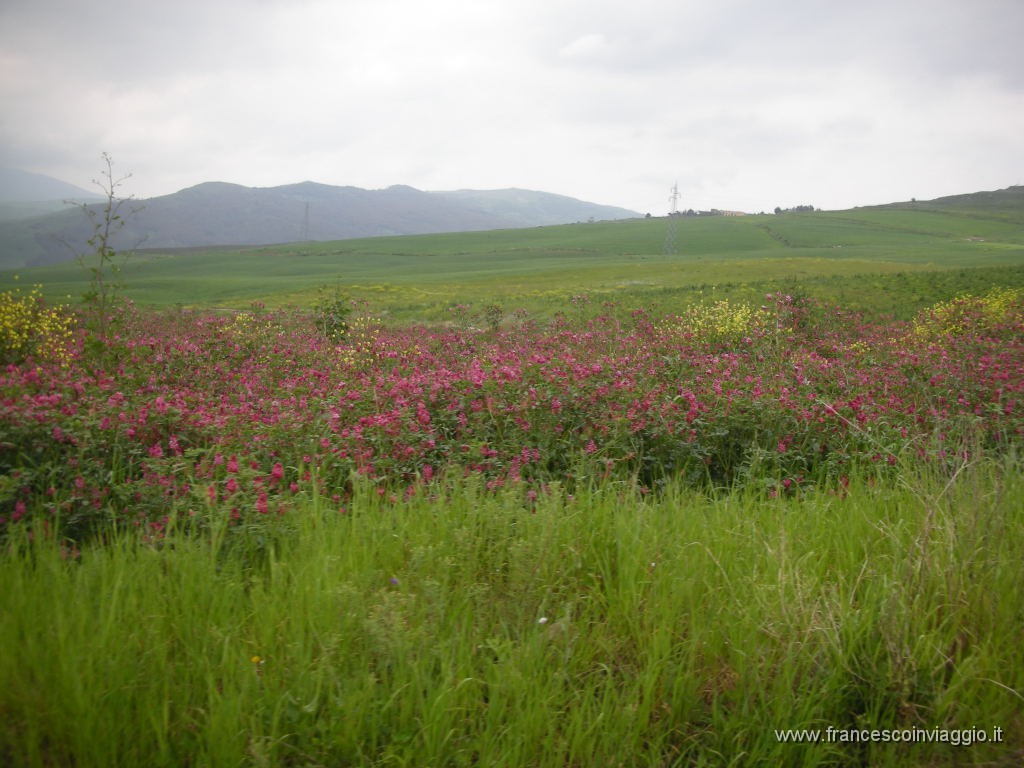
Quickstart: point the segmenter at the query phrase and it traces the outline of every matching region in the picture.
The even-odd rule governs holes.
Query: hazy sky
[[[140,0],[125,4],[67,0],[0,0],[0,165],[42,173],[88,188],[101,169],[100,153],[111,153],[117,170],[134,175],[123,190],[143,199],[214,179],[261,187],[307,180],[375,189],[403,183],[427,190],[527,187],[661,215],[667,211],[670,187],[678,181],[681,208],[763,210],[802,204],[838,208],[1006,187],[1024,182],[1024,8],[1022,0],[775,0],[307,0]]]

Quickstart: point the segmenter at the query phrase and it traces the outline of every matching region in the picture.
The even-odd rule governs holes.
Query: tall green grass
[[[201,535],[175,532],[155,547],[128,535],[71,551],[52,540],[9,540],[0,558],[0,763],[31,766],[261,766],[930,765],[1017,765],[1024,756],[1024,587],[1024,480],[1018,462],[977,459],[944,476],[926,466],[908,465],[900,483],[885,486],[854,477],[849,486],[784,500],[738,492],[711,497],[673,486],[654,499],[624,484],[600,484],[570,496],[556,487],[532,500],[511,488],[494,494],[469,481],[451,480],[402,501],[361,486],[345,513],[313,497],[296,513],[246,529],[229,527],[226,519]],[[1002,744],[784,743],[776,730],[831,727],[840,728],[1004,729]]]

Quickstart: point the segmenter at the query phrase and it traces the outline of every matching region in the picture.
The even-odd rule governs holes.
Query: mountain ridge
[[[114,244],[118,248],[177,248],[228,245],[269,245],[289,242],[339,240],[363,237],[503,229],[560,224],[597,219],[607,220],[639,217],[636,211],[593,203],[551,193],[519,189],[431,192],[400,184],[376,190],[306,181],[271,187],[248,187],[228,182],[208,181],[165,195],[142,200],[131,200],[125,210],[125,225]],[[58,263],[73,259],[76,252],[82,252],[91,233],[87,219],[77,207],[16,220],[0,221],[0,269]]]

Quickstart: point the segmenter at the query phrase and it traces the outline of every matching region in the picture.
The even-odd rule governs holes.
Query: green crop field
[[[246,308],[255,301],[270,306],[310,306],[320,285],[336,286],[374,311],[395,321],[444,321],[453,306],[495,304],[546,318],[565,309],[570,297],[585,295],[598,304],[613,302],[624,312],[638,307],[667,309],[708,294],[754,301],[765,292],[782,287],[851,307],[906,316],[922,307],[965,290],[977,292],[996,285],[1024,285],[1024,207],[951,207],[924,203],[917,205],[778,215],[660,218],[483,232],[380,238],[246,248],[218,248],[136,253],[125,263],[121,276],[126,295],[142,306]],[[40,284],[50,300],[77,300],[87,284],[87,273],[77,262],[18,272],[20,284]],[[15,272],[0,273],[0,291],[13,285]]]

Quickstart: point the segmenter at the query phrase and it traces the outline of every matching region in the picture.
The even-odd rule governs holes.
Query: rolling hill
[[[488,230],[636,217],[636,212],[542,192],[515,189],[483,191],[426,192],[402,185],[380,190],[333,186],[309,182],[269,188],[253,188],[221,182],[208,182],[168,195],[130,203],[126,210],[134,210],[115,244],[118,248],[174,248],[231,245],[259,245],[306,241],[323,241],[378,236]],[[0,268],[17,268],[59,263],[73,259],[91,234],[83,211],[72,208],[28,219],[0,222]]]
[[[321,287],[331,285],[393,320],[446,322],[458,306],[498,304],[542,317],[580,308],[576,298],[586,295],[596,309],[607,301],[626,311],[638,308],[671,311],[688,301],[727,298],[756,303],[772,290],[794,290],[851,308],[909,316],[919,308],[964,292],[983,292],[995,285],[1024,286],[1024,188],[1015,188],[930,201],[830,211],[738,216],[661,217],[525,228],[236,247],[142,250],[127,260],[119,276],[129,297],[140,305],[244,308],[257,301],[270,306],[311,306]],[[28,269],[0,272],[0,290],[38,283],[49,300],[64,302],[84,293],[89,274],[74,262]],[[675,248],[666,247],[673,229]]]
[[[1019,222],[1024,220],[1024,185],[1016,185],[1004,189],[947,196],[925,201],[898,202],[880,206],[871,206],[872,210],[889,209],[950,212],[968,216],[972,215],[993,218],[1002,218]]]

